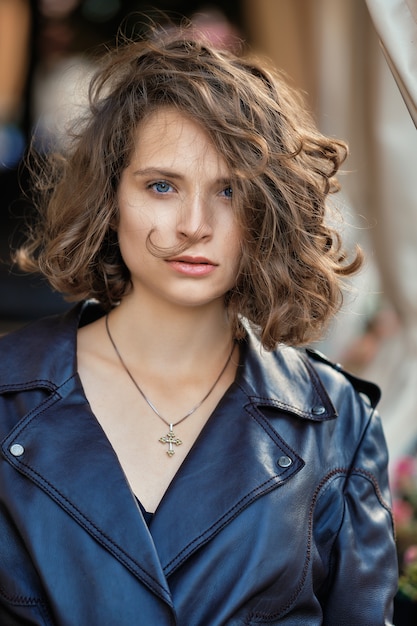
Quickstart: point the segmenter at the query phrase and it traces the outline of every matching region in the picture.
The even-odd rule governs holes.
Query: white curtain
[[[392,458],[414,449],[417,443],[417,131],[412,122],[417,123],[417,0],[367,0],[368,7],[391,73],[382,65],[378,74],[378,97],[373,104],[375,149],[374,156],[379,181],[374,191],[372,206],[379,220],[375,241],[380,271],[385,292],[397,315],[400,323],[399,331],[384,341],[378,354],[364,373],[379,380],[384,391],[383,408],[386,434],[390,445]],[[399,89],[394,89],[388,84],[395,80]]]
[[[255,0],[245,0],[247,30],[252,47],[288,72],[294,83],[305,91],[322,131],[347,140],[351,153],[341,179],[344,191],[339,203],[349,226],[346,232],[347,239],[360,242],[367,253],[366,269],[353,284],[353,291],[322,347],[330,356],[356,368],[357,373],[378,383],[384,394],[380,406],[392,460],[417,444],[417,134],[410,112],[416,120],[417,84],[417,0]],[[387,308],[390,314],[373,323],[372,332],[367,331],[366,324],[376,318],[379,307]]]

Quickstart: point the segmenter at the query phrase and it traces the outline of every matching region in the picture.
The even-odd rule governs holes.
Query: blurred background
[[[323,133],[346,139],[350,146],[350,155],[341,178],[343,190],[335,202],[345,221],[345,237],[350,246],[359,241],[368,255],[364,270],[351,284],[343,308],[323,341],[317,347],[358,375],[378,382],[383,392],[381,408],[392,464],[415,453],[417,444],[417,222],[416,190],[417,142],[415,96],[417,69],[417,0],[222,0],[209,2],[172,0],[145,2],[138,0],[0,0],[0,333],[42,316],[64,310],[69,306],[38,277],[21,275],[10,263],[10,247],[17,245],[22,235],[24,218],[31,215],[31,207],[22,194],[28,186],[27,173],[22,161],[30,139],[45,153],[64,142],[67,123],[86,104],[86,86],[93,71],[98,46],[113,43],[120,25],[127,36],[141,33],[147,16],[162,22],[161,10],[175,22],[185,16],[221,46],[234,47],[238,38],[248,50],[266,57],[287,73],[290,82],[302,90]]]
[[[113,43],[119,27],[130,36],[144,31],[147,16],[162,22],[162,11],[175,23],[185,16],[220,45],[234,47],[238,38],[246,48],[266,57],[287,73],[289,80],[303,91],[322,132],[345,139],[350,144],[350,155],[341,178],[343,191],[335,201],[346,223],[345,238],[352,245],[358,241],[365,249],[368,258],[363,272],[352,282],[344,307],[323,342],[316,347],[355,372],[378,382],[383,390],[382,408],[392,459],[412,449],[417,444],[417,257],[417,218],[416,195],[417,135],[407,91],[392,71],[396,48],[405,45],[400,36],[395,40],[393,54],[381,45],[381,12],[386,24],[398,24],[407,43],[407,29],[416,28],[416,2],[347,0],[222,0],[205,3],[198,0],[166,0],[149,3],[139,0],[0,0],[0,332],[69,306],[38,277],[21,275],[9,262],[10,246],[16,246],[22,235],[24,219],[32,209],[22,194],[28,183],[22,159],[30,139],[45,153],[64,142],[67,124],[86,104],[86,88],[100,45]],[[397,6],[404,4],[411,14],[401,14]],[[390,16],[390,5],[397,5]]]

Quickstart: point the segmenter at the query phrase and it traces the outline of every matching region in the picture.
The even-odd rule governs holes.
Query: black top
[[[145,521],[148,527],[153,517],[153,513],[147,512],[138,498],[136,498],[141,511],[143,515]]]

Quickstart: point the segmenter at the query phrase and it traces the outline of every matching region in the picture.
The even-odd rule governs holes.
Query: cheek
[[[119,230],[128,232],[135,231],[139,231],[150,227],[149,211],[146,211],[146,207],[142,203],[137,200],[133,201],[129,201],[122,197],[119,202]]]
[[[123,257],[132,255],[132,253],[137,253],[145,248],[147,236],[149,232],[149,228],[145,228],[144,226],[130,220],[120,219],[118,230],[118,236],[119,246]]]
[[[242,257],[242,233],[240,228],[237,224],[233,223],[229,228],[228,235],[225,241],[226,246],[231,260],[235,264],[239,264]]]
[[[129,265],[129,260],[141,255],[146,247],[146,241],[151,227],[143,218],[143,214],[137,211],[130,211],[120,210],[119,221],[117,232],[120,250],[126,264]]]
[[[119,221],[118,232],[119,244],[123,253],[127,253],[129,249],[144,252],[147,250],[147,242],[150,234],[153,240],[158,238],[158,232],[162,229],[154,212],[143,202],[136,201],[129,203],[124,202],[119,205]]]

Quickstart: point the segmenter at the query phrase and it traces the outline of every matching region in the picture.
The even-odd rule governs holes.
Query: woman
[[[375,626],[390,623],[392,598],[396,588],[396,559],[386,471],[386,448],[375,406],[380,393],[373,385],[352,378],[318,354],[298,348],[319,337],[341,301],[341,280],[360,268],[360,252],[349,263],[337,232],[328,225],[326,199],[337,187],[334,177],[347,152],[343,143],[320,135],[297,98],[280,77],[258,64],[185,38],[161,36],[125,45],[109,55],[91,85],[91,111],[66,154],[56,158],[49,178],[37,181],[42,191],[40,221],[17,256],[22,268],[43,272],[53,287],[79,303],[69,313],[40,321],[1,340],[1,491],[0,616],[2,624],[71,625],[205,626],[266,624]]]

